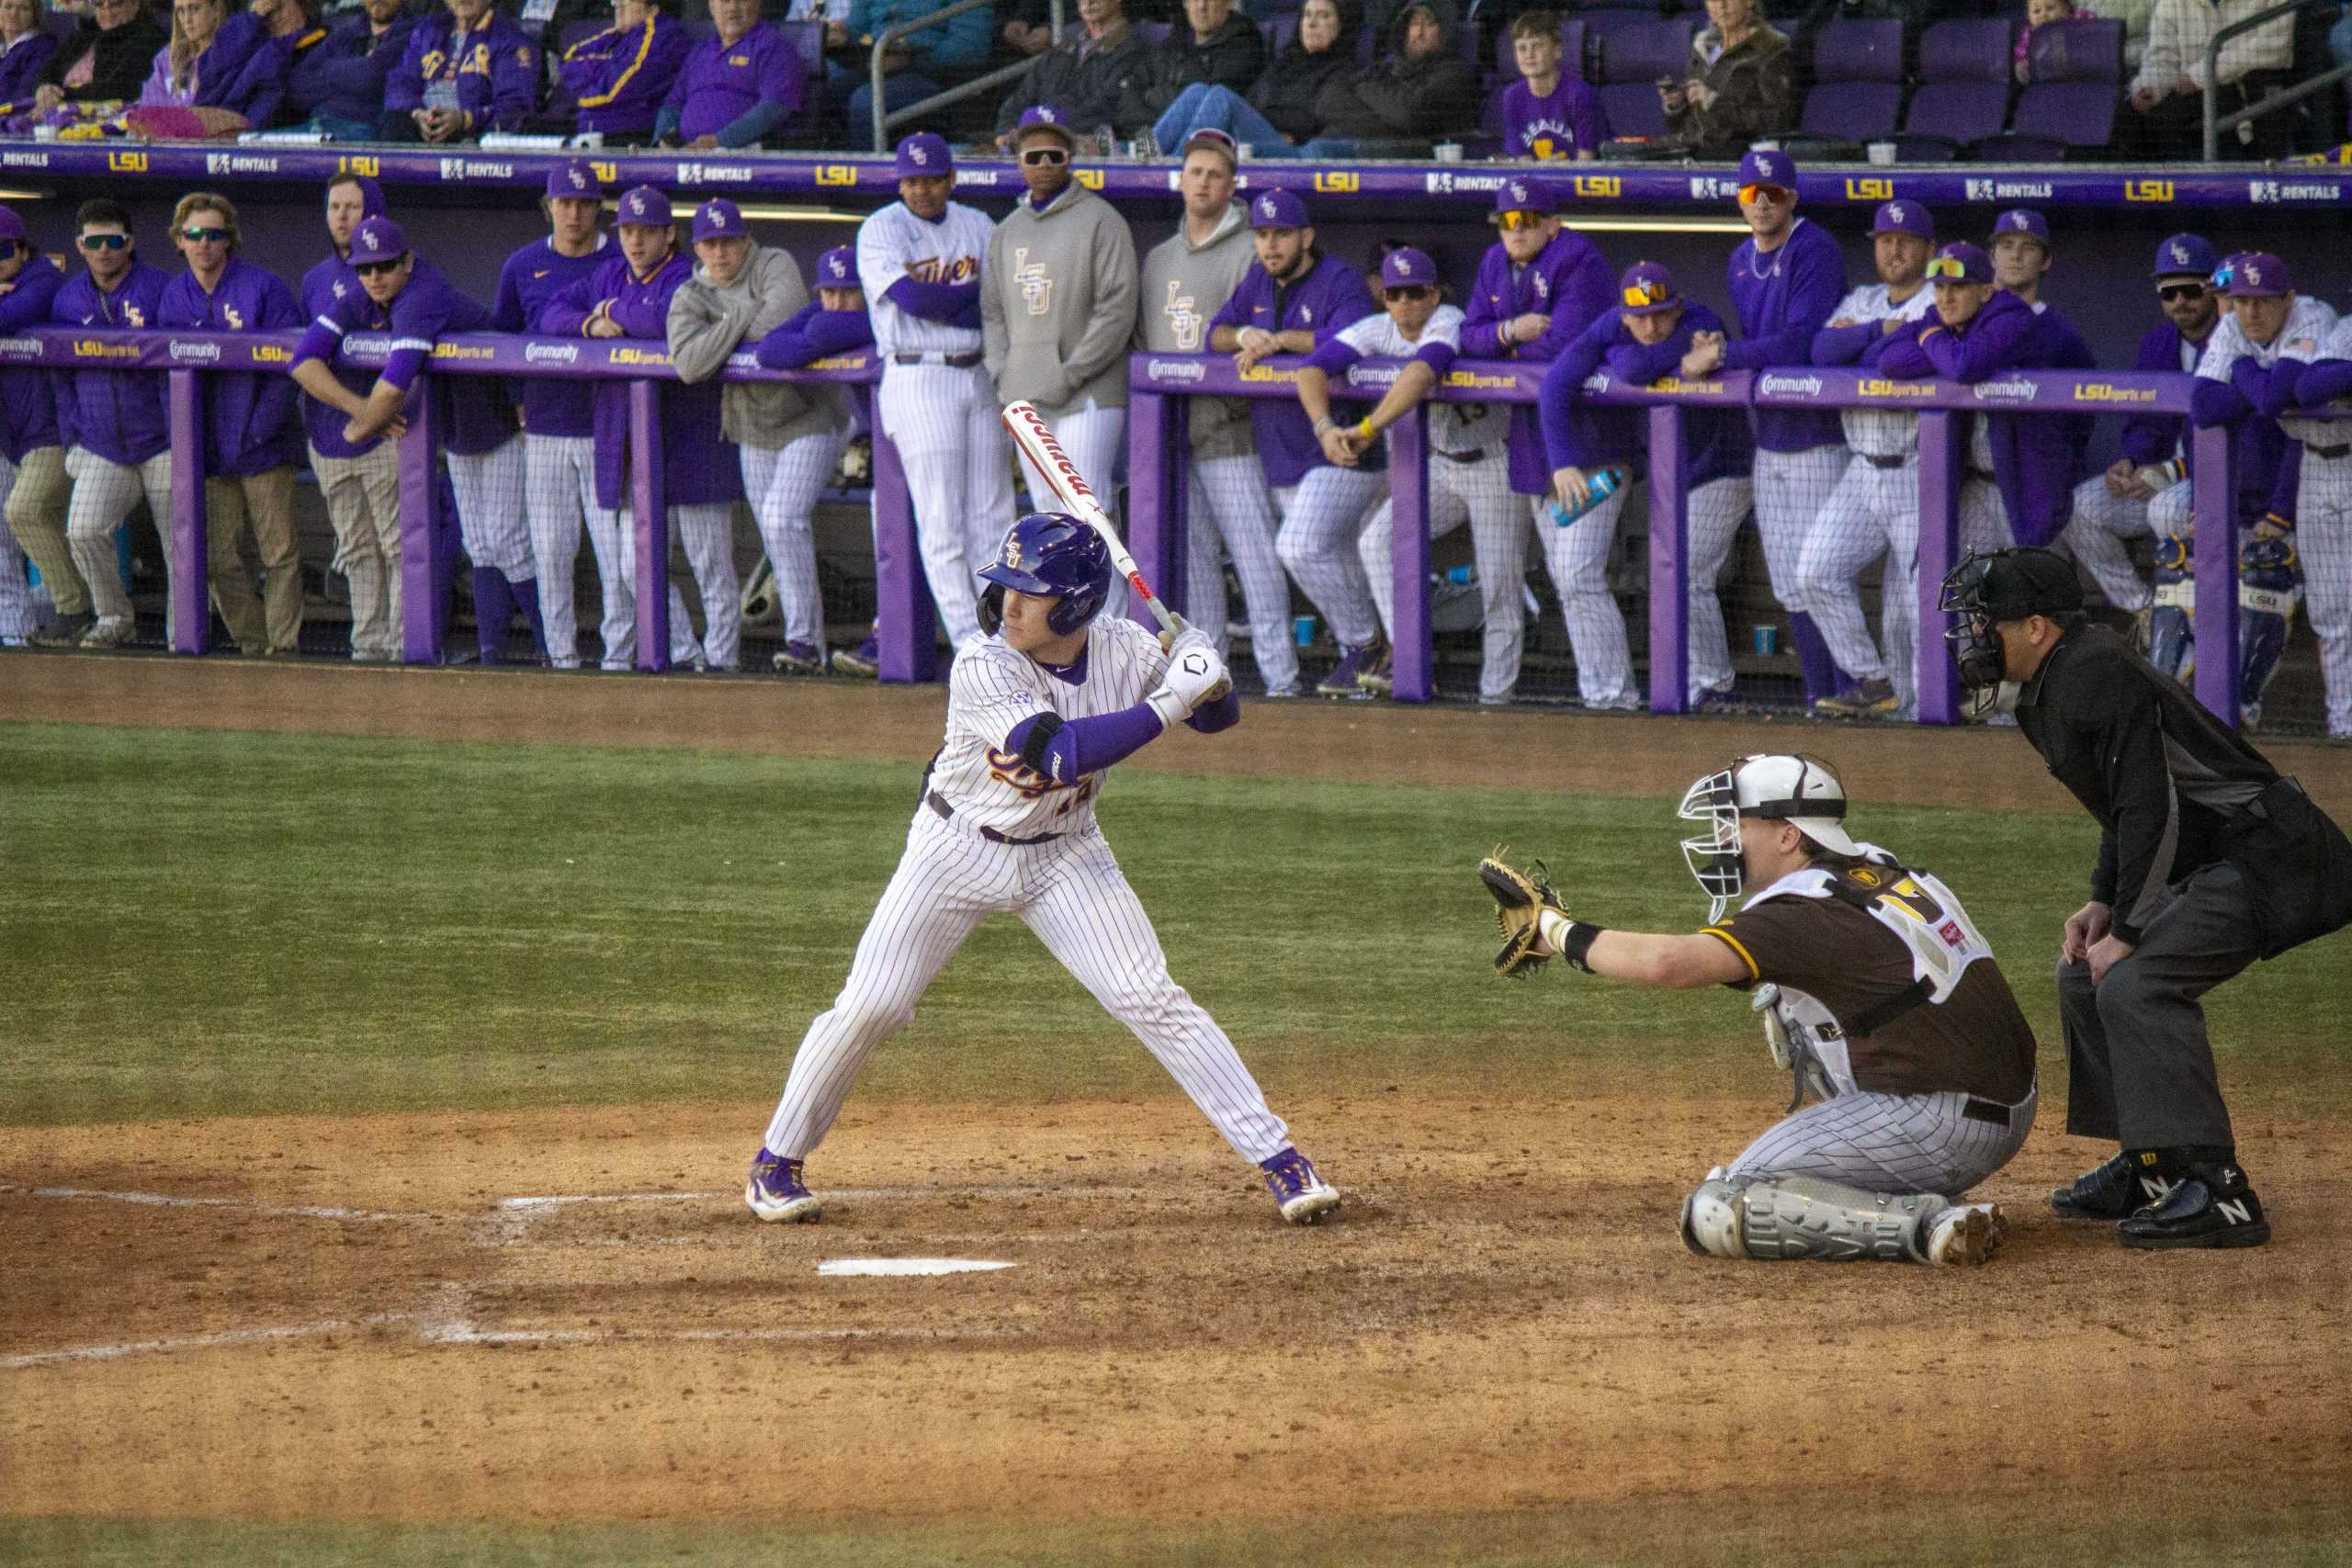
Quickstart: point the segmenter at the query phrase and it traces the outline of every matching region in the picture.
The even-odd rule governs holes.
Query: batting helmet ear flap
[[[1006,589],[1004,584],[991,581],[986,585],[978,601],[977,606],[978,625],[983,635],[993,636],[1000,632],[1003,618],[1003,604]]]

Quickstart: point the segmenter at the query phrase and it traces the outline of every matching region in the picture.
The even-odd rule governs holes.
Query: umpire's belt
[[[1964,1100],[1961,1112],[1963,1119],[1988,1123],[2006,1128],[2010,1125],[2011,1109],[1986,1100],[1971,1097]]]
[[[980,827],[977,830],[981,837],[998,843],[1015,846],[1029,846],[1054,841],[1064,835],[1050,833],[1030,837],[1013,837],[989,827]],[[936,790],[925,792],[925,804],[943,819],[952,819],[955,810]]]
[[[951,367],[970,367],[981,364],[984,356],[980,351],[961,354],[926,353],[896,353],[891,355],[891,362],[899,365],[942,365]]]
[[[2309,443],[2303,443],[2306,452],[2312,456],[2328,460],[2339,459],[2352,455],[2352,443],[2326,446]]]
[[[1912,459],[1909,454],[1886,456],[1866,453],[1859,453],[1864,461],[1874,468],[1883,469],[1900,468]]]

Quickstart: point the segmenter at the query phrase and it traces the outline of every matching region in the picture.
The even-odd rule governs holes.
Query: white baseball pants
[[[1289,582],[1276,551],[1277,518],[1258,457],[1245,455],[1193,461],[1187,492],[1187,617],[1215,638],[1221,658],[1227,651],[1227,605],[1218,540],[1231,556],[1240,585],[1251,638],[1251,654],[1264,685],[1269,691],[1296,686],[1299,665],[1293,642]]]
[[[590,512],[587,524],[601,563],[609,559],[613,570],[604,580],[604,651],[601,667],[608,671],[631,670],[635,658],[637,556],[632,512],[624,510]],[[705,658],[703,647],[695,637],[683,593],[673,578],[668,591],[670,662],[673,668],[689,667]],[[671,509],[673,529],[683,508]]]
[[[311,447],[311,463],[338,542],[334,568],[345,578],[350,593],[352,657],[362,660],[400,660],[405,653],[401,607],[401,547],[397,457],[393,444],[387,440],[357,458],[328,457]]]
[[[1735,680],[1718,586],[1740,524],[1751,509],[1754,489],[1749,478],[1734,476],[1709,481],[1690,492],[1687,503],[1686,547],[1688,554],[1687,615],[1688,636],[1687,699],[1694,705],[1709,693],[1729,690]]]
[[[1255,1164],[1287,1146],[1288,1133],[1216,1021],[1171,979],[1153,926],[1099,830],[1092,828],[1046,844],[1015,847],[987,840],[919,807],[899,864],[860,940],[849,976],[831,1008],[813,1021],[800,1043],[763,1144],[770,1152],[790,1158],[806,1158],[826,1137],[870,1051],[910,1021],[930,983],[988,914],[1015,913],[1113,1016],[1130,1028],[1238,1152]]]
[[[0,640],[28,639],[36,626],[34,604],[25,569],[26,556],[6,521],[6,503],[17,482],[17,466],[0,455]]]
[[[825,623],[811,525],[814,506],[847,441],[849,433],[844,429],[804,435],[777,449],[745,445],[740,447],[744,487],[775,575],[786,642],[823,648],[825,640]]]
[[[1480,695],[1507,698],[1516,686],[1523,650],[1525,610],[1521,595],[1529,530],[1528,513],[1510,490],[1506,454],[1499,444],[1486,448],[1479,461],[1459,464],[1433,453],[1429,465],[1429,533],[1432,540],[1469,523],[1484,616]],[[1376,505],[1358,536],[1358,553],[1384,632],[1394,641],[1394,496]]]
[[[85,447],[74,446],[66,453],[66,469],[73,481],[67,523],[67,541],[75,565],[89,588],[94,612],[100,618],[131,619],[133,612],[116,554],[115,538],[143,494],[164,544],[163,554],[166,578],[167,640],[176,640],[176,597],[171,591],[174,571],[169,539],[171,526],[170,454],[162,452],[135,467],[115,463]]]
[[[1386,473],[1323,464],[1310,469],[1297,485],[1275,490],[1272,494],[1283,514],[1276,543],[1278,558],[1322,615],[1343,648],[1360,648],[1370,644],[1379,633],[1380,622],[1357,544],[1366,513],[1385,496]]]
[[[705,613],[703,653],[709,669],[732,671],[739,666],[741,588],[732,555],[732,502],[678,505],[671,508],[671,522],[697,587]]]
[[[526,510],[531,556],[536,574],[546,643],[551,661],[558,669],[578,669],[579,656],[575,582],[577,556],[589,516],[596,511],[594,437],[562,437],[526,434]],[[609,579],[600,557],[600,572]]]
[[[1789,453],[1756,449],[1753,460],[1753,503],[1769,580],[1776,600],[1791,614],[1805,613],[1800,568],[1804,547],[1828,499],[1849,466],[1850,453],[1841,445],[1831,444]]]
[[[2302,455],[2297,524],[2292,538],[2303,573],[2305,611],[2317,639],[2324,683],[2327,732],[2332,739],[2352,739],[2352,458],[2323,459],[2307,448]]]
[[[511,583],[529,581],[533,570],[532,541],[526,506],[526,468],[524,439],[517,434],[489,453],[470,456],[447,455],[447,461],[457,502],[461,542],[472,565],[499,570]]]
[[[1903,1095],[1861,1091],[1806,1105],[1766,1131],[1727,1168],[1731,1176],[1804,1176],[1830,1180],[1878,1193],[1935,1193],[1955,1199],[2004,1168],[2025,1143],[2038,1111],[2038,1088],[2010,1109],[2008,1125],[1971,1119],[1962,1113],[1971,1097],[1956,1092]]]
[[[2193,480],[2185,479],[2166,488],[2147,503],[2147,519],[2151,532],[2158,538],[2188,541],[2191,536],[2193,497]]]
[[[909,490],[929,590],[952,642],[959,646],[978,637],[976,572],[993,559],[1014,519],[1009,448],[993,383],[983,367],[887,364],[876,395],[876,414],[882,432],[899,450]]]
[[[2108,603],[2120,609],[2136,612],[2150,606],[2153,591],[2132,567],[2122,540],[2152,532],[2149,516],[2151,502],[2117,497],[2109,492],[2103,474],[2083,480],[2074,491],[2072,516],[2062,536],[2064,545],[2095,579]]]
[[[1588,708],[1634,710],[1643,705],[1634,682],[1626,623],[1608,583],[1607,568],[1629,486],[1619,488],[1598,506],[1565,528],[1551,518],[1551,496],[1534,497],[1530,509],[1549,573],[1561,598],[1577,672],[1580,702]]]

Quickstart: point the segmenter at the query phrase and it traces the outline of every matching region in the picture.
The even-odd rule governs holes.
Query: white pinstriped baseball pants
[[[978,637],[976,572],[993,559],[1014,519],[1009,446],[993,383],[982,366],[902,365],[887,363],[875,403],[882,434],[893,442],[901,458],[930,592],[951,641],[959,647]]]
[[[113,540],[143,494],[165,547],[162,551],[166,580],[167,641],[176,639],[176,595],[170,591],[174,573],[169,540],[171,525],[170,453],[161,453],[134,467],[116,463],[77,445],[66,453],[66,469],[73,481],[67,521],[67,540],[74,564],[89,588],[94,612],[100,618],[130,618],[134,612],[123,581]]]
[[[600,563],[610,561],[614,570],[603,579],[604,605],[602,669],[625,671],[634,666],[636,628],[637,553],[632,513],[626,508],[617,511],[594,510],[588,513],[588,526]],[[689,666],[705,656],[703,648],[695,636],[683,593],[673,577],[667,592],[671,664],[674,667]],[[673,525],[676,526],[684,508],[672,508]]]
[[[1125,406],[1104,407],[1090,400],[1084,407],[1047,420],[1053,434],[1106,512],[1118,523],[1124,538],[1125,527],[1116,483],[1123,449],[1126,412]],[[1020,466],[1032,510],[1049,511],[1060,509],[1050,490],[1023,455]],[[1126,614],[1128,592],[1124,578],[1115,573],[1101,614],[1118,616]],[[985,564],[1002,545],[1003,529],[1000,529],[978,558]]]
[[[1381,623],[1357,545],[1367,512],[1383,499],[1387,486],[1386,472],[1343,468],[1325,463],[1309,469],[1297,484],[1272,491],[1283,514],[1275,545],[1279,560],[1322,615],[1343,648],[1362,648],[1376,638]]]
[[[1151,922],[1097,827],[1038,846],[994,843],[918,807],[900,863],[860,940],[850,973],[832,1007],[812,1021],[800,1043],[763,1144],[770,1152],[790,1158],[805,1158],[822,1143],[871,1050],[911,1020],[925,988],[987,915],[1015,913],[1110,1013],[1132,1030],[1235,1149],[1254,1164],[1287,1146],[1288,1131],[1214,1019],[1172,980]]]
[[[1534,498],[1530,509],[1549,572],[1561,599],[1576,668],[1580,700],[1587,708],[1634,710],[1642,706],[1642,697],[1634,687],[1627,630],[1623,615],[1608,586],[1607,565],[1630,486],[1619,488],[1598,506],[1564,528],[1552,521],[1550,496]]]
[[[2317,640],[2323,671],[2327,733],[2333,739],[2352,739],[2352,458],[2324,459],[2306,448],[2301,457],[2298,525],[2291,536],[2304,579],[2304,610]]]
[[[1849,467],[1850,454],[1842,445],[1831,443],[1794,452],[1777,452],[1756,448],[1752,464],[1753,504],[1768,575],[1775,599],[1791,614],[1806,612],[1800,570],[1804,548],[1827,500]]]
[[[1235,564],[1251,635],[1251,655],[1264,685],[1271,691],[1296,685],[1299,665],[1293,642],[1289,582],[1276,551],[1277,519],[1261,464],[1253,454],[1193,461],[1187,497],[1187,615],[1214,638],[1221,658],[1227,653],[1228,608],[1217,542],[1221,537]]]
[[[1688,655],[1687,698],[1693,705],[1709,693],[1730,689],[1734,674],[1718,585],[1739,525],[1751,509],[1753,487],[1750,478],[1733,476],[1709,481],[1690,492],[1687,504],[1686,543],[1689,564],[1687,593]]]
[[[1521,596],[1529,529],[1528,513],[1510,491],[1505,450],[1498,438],[1475,463],[1457,463],[1433,453],[1429,465],[1428,508],[1430,537],[1438,538],[1466,523],[1470,525],[1484,617],[1480,694],[1507,697],[1519,676],[1524,639],[1524,604]],[[1383,629],[1394,640],[1394,495],[1376,504],[1358,535],[1357,550]]]
[[[595,445],[594,437],[564,437],[526,433],[525,446],[528,530],[546,641],[551,660],[557,669],[577,669],[579,659],[575,580],[577,557],[588,517],[595,512]],[[610,581],[610,570],[599,555],[600,581]]]
[[[1805,1106],[1766,1131],[1727,1167],[1729,1176],[1806,1176],[1838,1182],[1876,1193],[1937,1193],[1955,1199],[2005,1167],[2028,1139],[2038,1107],[2038,1086],[2010,1111],[2008,1126],[1970,1119],[1961,1113],[1970,1097],[1954,1091],[1905,1096],[1860,1091]]]
[[[777,449],[743,445],[740,448],[744,487],[775,575],[786,642],[824,647],[825,622],[810,522],[817,498],[832,472],[848,438],[847,428],[803,435]]]
[[[532,541],[526,506],[526,461],[524,438],[516,434],[489,453],[469,456],[447,455],[447,461],[457,502],[461,542],[469,558],[475,567],[498,570],[511,583],[529,581],[533,569]]]
[[[35,627],[33,602],[25,569],[26,557],[6,520],[6,503],[17,482],[17,466],[0,455],[0,638],[16,639],[28,638]]]
[[[310,460],[338,542],[334,568],[345,578],[350,595],[352,655],[356,658],[398,660],[405,654],[401,610],[401,542],[398,499],[398,465],[394,444],[386,440],[357,457],[328,457],[311,446]]]
[[[2104,476],[2095,476],[2079,483],[2074,493],[2072,515],[2063,534],[2064,543],[2097,582],[2107,601],[2117,608],[2137,612],[2152,604],[2152,588],[2133,569],[2122,541],[2131,536],[2153,533],[2150,516],[2152,502],[2116,497],[2108,491]]]

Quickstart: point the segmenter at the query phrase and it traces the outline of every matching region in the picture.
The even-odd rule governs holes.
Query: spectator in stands
[[[144,9],[140,0],[92,0],[92,12],[57,51],[44,69],[34,98],[39,110],[51,111],[67,103],[83,104],[137,100],[158,50],[169,47],[170,36]]]
[[[1131,136],[1149,127],[1149,118],[1136,119],[1136,85],[1146,69],[1146,47],[1127,21],[1124,0],[1079,0],[1080,28],[1033,61],[1001,102],[996,123],[998,149],[1011,151],[1024,112],[1035,106],[1052,106],[1062,123],[1096,134],[1098,128],[1118,136]],[[1093,151],[1107,154],[1109,148],[1099,144]]]
[[[2030,74],[2029,52],[2032,37],[2036,30],[2052,23],[2073,18],[2075,14],[2072,0],[2026,0],[2026,26],[2018,30],[2013,51],[2013,76],[2018,84],[2027,83]]]
[[[225,0],[175,0],[172,7],[172,29],[166,43],[154,54],[151,72],[138,97],[139,106],[148,107],[185,107],[194,105],[200,83],[200,62],[223,22]]]
[[[318,0],[252,0],[246,8],[226,18],[199,65],[196,107],[207,135],[227,135],[271,127],[277,119],[294,62],[301,52],[316,48],[326,36],[318,26]]]
[[[652,139],[659,112],[683,69],[693,45],[684,23],[657,8],[652,0],[614,0],[615,25],[571,46],[558,62],[558,80],[578,107],[578,130],[601,134],[606,146],[639,146]]]
[[[59,39],[45,28],[39,0],[0,0],[0,117],[31,112],[43,71],[59,50]]]
[[[297,652],[303,618],[304,581],[294,513],[295,469],[300,455],[300,426],[294,417],[297,388],[285,376],[255,372],[224,372],[206,378],[204,457],[208,578],[213,602],[243,654],[265,659]],[[157,321],[163,328],[200,332],[283,332],[304,321],[293,295],[276,276],[243,259],[236,210],[225,196],[198,191],[180,199],[172,217],[172,235],[188,267],[164,288]],[[249,523],[264,579],[259,599],[239,548]]]
[[[1757,0],[1706,0],[1710,25],[1694,36],[1684,82],[1660,85],[1661,96],[1672,138],[1699,155],[1729,159],[1738,156],[1756,140],[1778,135],[1793,126],[1795,108],[1795,60],[1788,37],[1766,23]]]
[[[785,35],[760,17],[758,0],[711,0],[714,33],[695,45],[656,118],[656,137],[661,143],[698,149],[757,147],[769,136],[782,133],[800,109],[807,66]]]
[[[1128,110],[1128,118],[1154,123],[1185,94],[1204,86],[1221,86],[1233,93],[1243,93],[1262,75],[1268,61],[1263,38],[1255,23],[1236,10],[1232,0],[1183,0],[1184,17],[1161,41],[1150,46],[1133,89],[1138,102]]]
[[[2214,86],[2218,111],[2224,115],[2249,106],[2287,83],[2292,75],[2295,17],[2289,12],[2230,39],[2221,49],[2215,83],[2205,80],[2207,46],[2214,31],[2267,10],[2271,0],[2158,0],[2151,19],[2148,46],[2126,100],[2139,121],[2124,134],[2139,156],[2149,161],[2202,157],[2202,102],[2208,85]],[[2282,110],[2245,123],[2222,138],[2221,150],[2227,156],[2267,159],[2286,152],[2290,116]]]
[[[1325,88],[1356,69],[1346,44],[1351,14],[1337,0],[1309,0],[1300,14],[1295,34],[1244,96],[1223,85],[1202,83],[1181,93],[1152,128],[1153,140],[1162,148],[1182,147],[1201,130],[1222,131],[1261,157],[1297,157],[1296,147],[1314,139],[1323,125],[1316,107]]]
[[[2162,491],[2187,479],[2183,420],[2177,415],[2143,413],[2129,419],[2121,434],[2120,455],[2103,475],[2082,480],[2074,494],[2074,513],[2064,536],[2076,559],[2088,570],[2111,605],[2134,615],[2140,647],[2145,649],[2152,591],[2132,565],[2121,540],[2151,532],[2150,504]],[[2219,298],[2210,281],[2220,262],[2211,245],[2199,235],[2185,233],[2169,237],[2157,246],[2153,276],[2160,309],[2166,319],[2142,338],[2132,368],[2138,371],[2193,375],[2220,318]]]
[[[537,107],[540,71],[538,49],[515,23],[492,7],[491,0],[446,0],[447,14],[426,16],[410,33],[402,57],[389,77],[378,131],[380,141],[439,143],[476,139],[484,130],[518,131]]]
[[[170,458],[162,374],[92,368],[61,372],[57,378],[60,425],[67,445],[65,468],[73,481],[67,525],[67,545],[91,594],[96,618],[79,646],[109,649],[130,640],[135,629],[132,608],[117,560],[115,536],[143,496],[153,517],[167,525],[170,514]],[[167,276],[138,259],[127,210],[109,198],[85,200],[76,213],[76,237],[87,270],[62,286],[52,300],[51,319],[55,324],[115,329],[154,329]],[[167,635],[176,629],[175,597],[169,592],[170,552],[165,551]]]
[[[1523,13],[1511,23],[1514,60],[1521,79],[1505,89],[1500,107],[1506,156],[1531,161],[1592,161],[1610,132],[1598,96],[1577,72],[1564,68],[1558,12],[1542,9]]]
[[[978,70],[988,60],[991,11],[981,7],[903,37],[884,55],[884,112],[893,112],[937,94],[950,77]],[[845,101],[852,145],[886,150],[871,143],[873,109],[869,51],[873,39],[892,28],[914,20],[942,7],[933,0],[852,0],[845,18],[827,23],[827,47],[839,49],[854,39],[861,47],[853,65],[829,61],[826,74],[834,97]]]
[[[287,111],[299,128],[316,131],[333,141],[373,140],[386,97],[390,74],[403,57],[417,18],[404,11],[404,0],[361,0],[359,5],[338,15],[316,46],[298,48],[288,76]]]
[[[52,374],[36,367],[0,368],[0,488],[6,488],[0,540],[18,544],[39,570],[51,599],[51,614],[42,625],[29,629],[32,641],[52,647],[74,647],[93,623],[88,589],[74,561],[66,536],[64,454]],[[55,297],[67,281],[63,271],[32,243],[17,213],[0,206],[0,333],[14,334],[24,327],[50,323]],[[21,589],[21,571],[14,559],[0,559],[0,570],[15,571]],[[0,541],[0,558],[13,546]]]
[[[1301,156],[1329,158],[1408,155],[1426,152],[1430,142],[1475,128],[1478,116],[1476,75],[1459,50],[1459,17],[1451,0],[1415,0],[1392,23],[1389,51],[1366,70],[1335,78],[1317,99],[1317,113],[1325,129],[1301,149]]]
[[[1003,44],[1019,56],[1035,57],[1046,51],[1055,42],[1050,23],[1051,10],[1047,0],[1011,0],[995,7],[996,15],[1011,14],[1001,26],[999,36]]]

